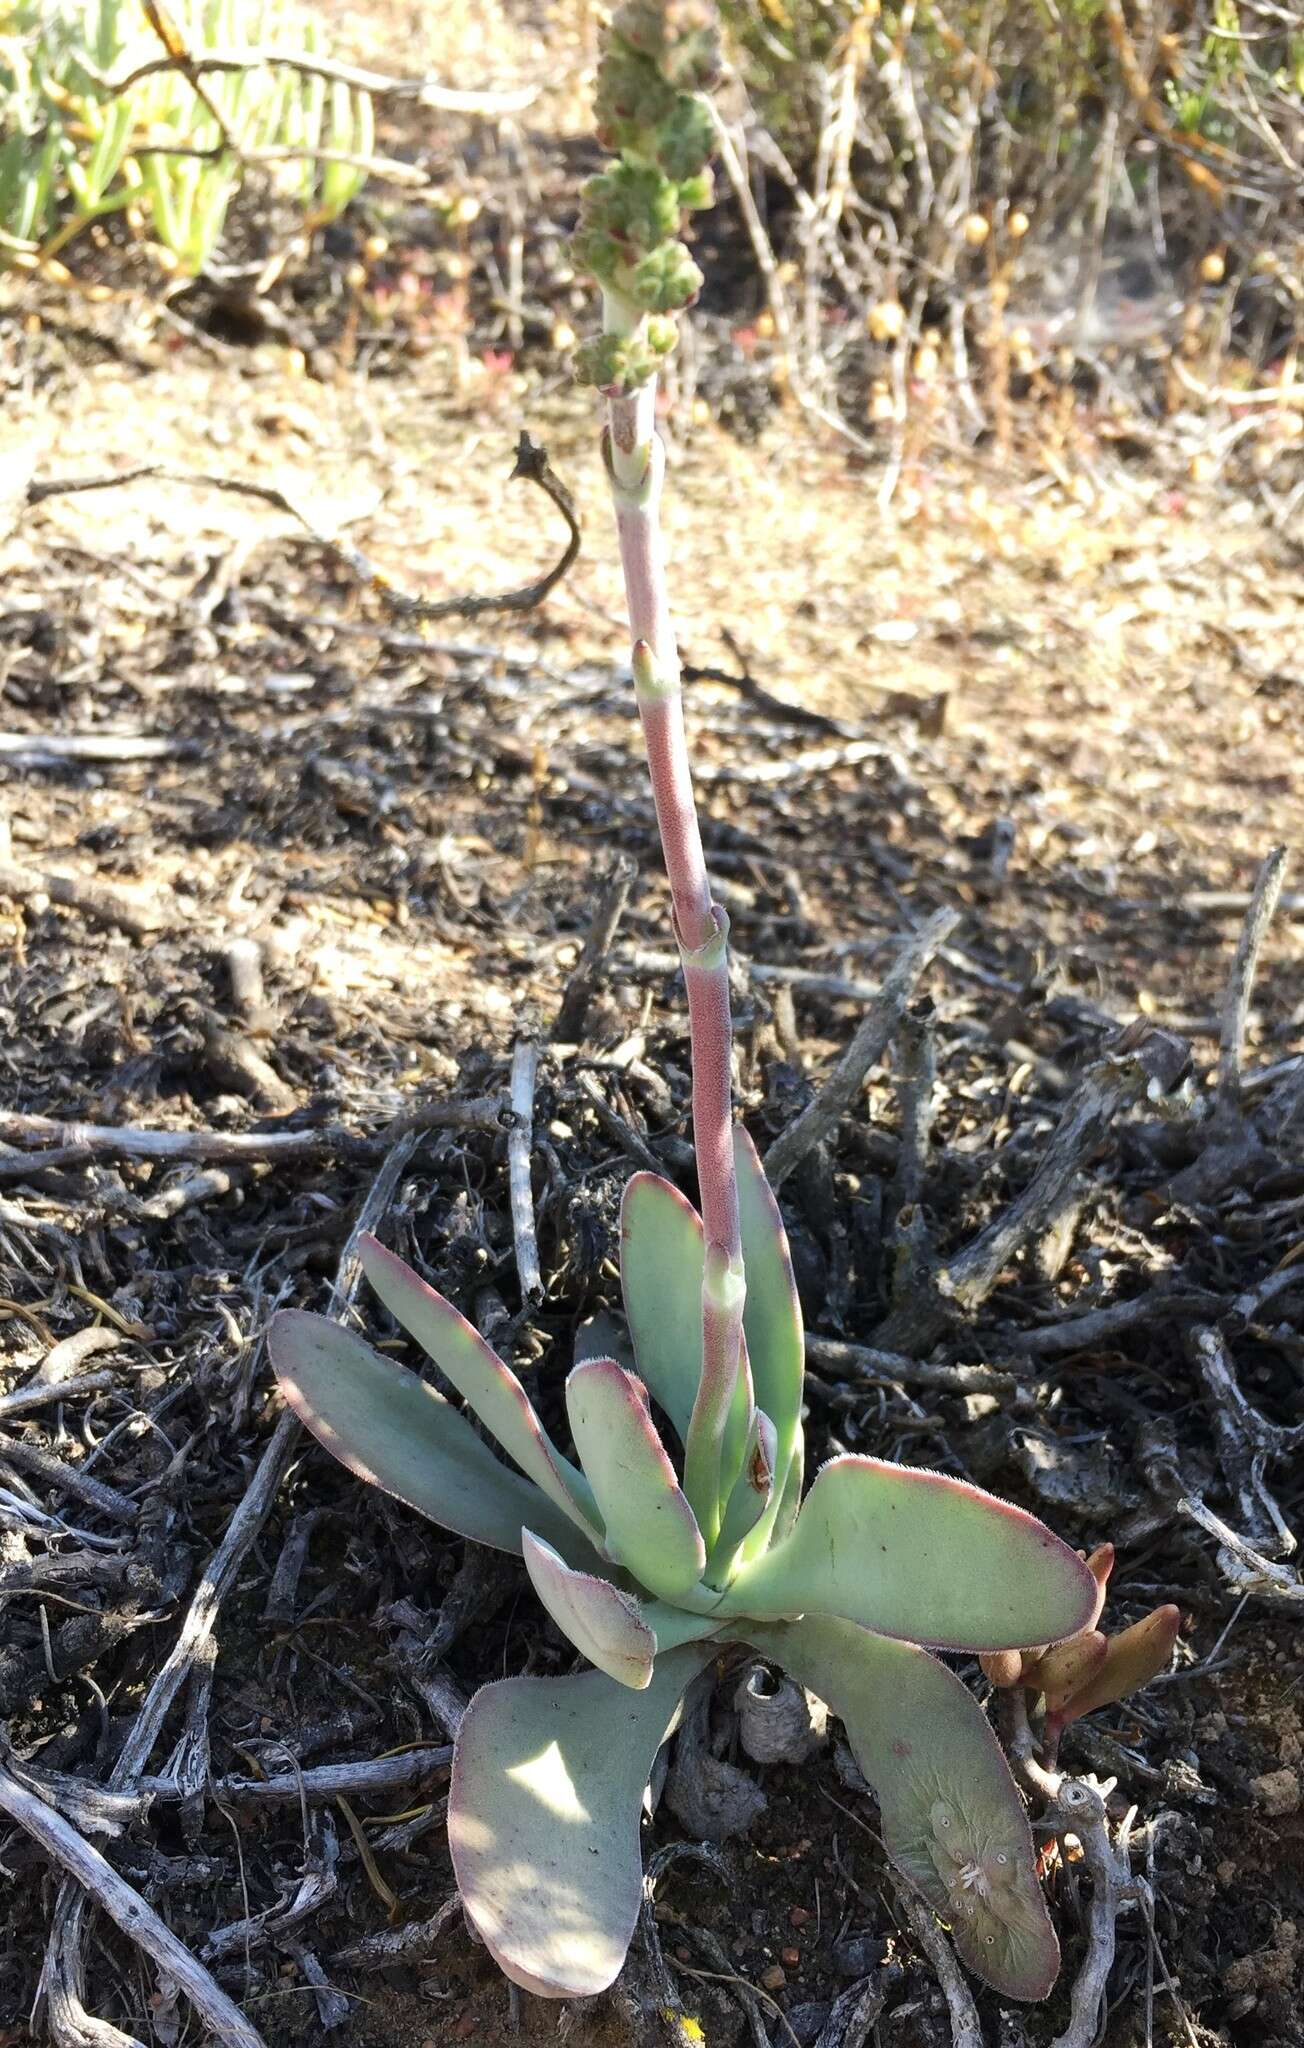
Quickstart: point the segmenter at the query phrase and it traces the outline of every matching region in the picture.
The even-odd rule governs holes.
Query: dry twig
[[[313,542],[376,592],[385,608],[393,614],[429,620],[451,617],[476,617],[486,613],[528,611],[538,606],[572,566],[580,551],[581,531],[571,495],[551,469],[545,449],[535,445],[523,430],[519,437],[511,479],[522,478],[539,487],[562,514],[569,532],[566,548],[556,563],[533,582],[510,591],[488,595],[471,594],[432,601],[396,590],[387,576],[351,545],[321,533],[307,513],[282,490],[267,484],[197,472],[178,472],[153,464],[142,464],[116,475],[32,481],[25,490],[26,503],[34,506],[53,496],[112,488],[147,479],[250,497],[287,514],[306,530]]]
[[[154,1960],[162,1972],[182,1989],[214,2038],[228,2048],[264,2048],[262,2037],[135,1889],[120,1876],[100,1853],[59,1812],[0,1768],[0,1808],[38,1842],[72,1882],[82,1889],[77,1896],[91,1895],[117,1926]],[[98,2022],[83,2038],[103,2048],[109,2043],[128,2044],[131,2038]]]
[[[554,1041],[575,1044],[581,1040],[588,1011],[602,967],[610,950],[637,874],[636,863],[626,855],[618,855],[597,902],[591,926],[565,988],[552,1034]]]
[[[527,1038],[516,1042],[512,1060],[510,1102],[515,1121],[508,1138],[509,1195],[516,1266],[523,1304],[534,1305],[541,1299],[543,1291],[537,1247],[531,1180],[534,1096],[539,1058],[539,1044]]]
[[[764,1163],[771,1185],[777,1188],[817,1143],[821,1141],[852,1104],[870,1068],[877,1062],[899,1027],[901,1018],[928,963],[959,921],[955,913],[945,909],[934,914],[904,945],[847,1049],[814,1098],[769,1147]]]

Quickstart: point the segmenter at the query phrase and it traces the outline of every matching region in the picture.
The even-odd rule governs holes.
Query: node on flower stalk
[[[695,1677],[736,1648],[759,1653],[829,1703],[878,1799],[886,1852],[943,1919],[968,1965],[1010,1998],[1042,1998],[1057,1975],[1058,1948],[1040,1891],[1028,1821],[1005,1758],[976,1699],[932,1651],[955,1650],[1018,1658],[1034,1643],[1048,1656],[1095,1625],[1101,1588],[1089,1567],[1033,1516],[963,1481],[854,1454],[832,1458],[804,1489],[803,1323],[782,1218],[751,1139],[733,1120],[727,918],[712,896],[693,796],[659,523],[664,454],[655,429],[655,373],[698,275],[677,233],[683,208],[702,203],[710,114],[692,95],[714,68],[714,19],[699,0],[631,0],[616,12],[598,83],[600,131],[622,160],[587,187],[579,244],[603,287],[604,333],[582,351],[583,369],[608,395],[603,450],[615,513],[631,628],[633,678],[684,975],[690,1030],[697,1203],[654,1172],[634,1176],[621,1204],[620,1280],[636,1370],[609,1357],[580,1359],[564,1388],[571,1449],[552,1441],[519,1379],[450,1303],[371,1237],[361,1241],[361,1264],[376,1293],[506,1455],[498,1458],[455,1404],[404,1366],[327,1319],[284,1311],[271,1323],[269,1349],[287,1402],[345,1466],[455,1532],[523,1557],[535,1592],[556,1625],[594,1667],[578,1675],[491,1682],[474,1697],[457,1731],[448,1816],[449,1843],[465,1913],[515,1983],[550,1997],[596,1994],[618,1975],[641,1907],[640,1812],[652,1764]]]

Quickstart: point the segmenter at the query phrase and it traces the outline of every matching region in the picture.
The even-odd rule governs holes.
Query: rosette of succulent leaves
[[[694,0],[638,0],[617,10],[598,81],[599,132],[620,156],[585,192],[578,248],[603,288],[604,332],[583,367],[606,391],[610,424],[605,442],[634,636],[633,668],[688,994],[699,1210],[668,1180],[642,1172],[625,1189],[621,1217],[621,1279],[632,1361],[583,1356],[564,1382],[569,1448],[549,1435],[519,1379],[450,1302],[372,1237],[360,1247],[365,1274],[387,1310],[439,1369],[440,1388],[321,1316],[285,1310],[271,1323],[270,1353],[288,1403],[344,1466],[460,1536],[521,1556],[540,1602],[592,1669],[489,1683],[473,1699],[456,1735],[448,1814],[448,1839],[466,1914],[504,1971],[519,1985],[548,1996],[597,1994],[620,1972],[641,1905],[640,1821],[650,1773],[689,1684],[737,1645],[783,1668],[840,1716],[859,1767],[876,1794],[887,1855],[948,1926],[966,1964],[1011,1999],[1044,1997],[1058,1973],[1058,1946],[1041,1893],[1026,1809],[979,1702],[934,1652],[1039,1652],[1095,1627],[1099,1587],[1083,1561],[1031,1515],[955,1478],[858,1455],[834,1456],[803,1489],[803,1327],[784,1228],[752,1141],[731,1115],[727,920],[710,899],[689,775],[655,507],[663,469],[653,407],[655,370],[701,277],[682,239],[684,212],[709,200],[710,112],[697,96],[716,62],[712,16]]]

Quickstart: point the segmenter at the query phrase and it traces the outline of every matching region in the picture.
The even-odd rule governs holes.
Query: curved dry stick
[[[502,593],[429,600],[394,589],[384,573],[350,545],[322,534],[300,507],[279,488],[250,480],[224,477],[202,472],[178,472],[153,464],[140,465],[115,475],[30,482],[24,492],[27,505],[37,505],[52,496],[98,490],[147,479],[213,489],[255,499],[289,515],[303,527],[318,546],[376,592],[390,613],[429,621],[453,616],[472,618],[489,612],[530,610],[538,606],[575,563],[580,550],[581,530],[571,494],[551,469],[546,452],[522,430],[509,480],[522,478],[539,486],[561,513],[569,530],[564,552],[549,570],[527,585]]]

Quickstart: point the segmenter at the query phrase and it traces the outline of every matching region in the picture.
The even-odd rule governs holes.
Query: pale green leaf
[[[702,1352],[702,1284],[704,1261],[703,1226],[694,1208],[669,1182],[650,1173],[638,1173],[627,1182],[622,1201],[620,1255],[623,1298],[638,1372],[653,1398],[666,1413],[682,1443],[686,1439],[699,1381]]]
[[[954,1675],[920,1647],[884,1638],[840,1619],[810,1618],[746,1631],[753,1645],[821,1698],[843,1722],[857,1763],[878,1796],[884,1845],[891,1858],[949,1926],[956,1948],[968,1966],[1008,1998],[1033,2001],[1047,1995],[1058,1973],[1059,1949],[1039,1887],[1028,1819],[999,1745],[974,1698]]]
[[[776,1619],[809,1613],[841,1616],[885,1635],[956,1649],[991,1650],[1049,1643],[1074,1634],[1090,1622],[1097,1590],[1081,1559],[1031,1515],[961,1480],[850,1454],[831,1461],[820,1470],[788,1538],[742,1568],[721,1603],[720,1611]]]
[[[528,1529],[523,1534],[523,1552],[526,1568],[538,1597],[554,1621],[582,1655],[622,1686],[641,1691],[651,1680],[657,1642],[635,1599],[604,1578],[571,1569],[556,1550]]]
[[[380,1487],[442,1526],[488,1546],[520,1554],[522,1527],[529,1524],[570,1557],[592,1555],[570,1526],[535,1486],[499,1462],[460,1412],[407,1368],[377,1353],[353,1332],[320,1316],[286,1309],[274,1316],[268,1331],[269,1354],[287,1403],[330,1453],[358,1478]]]
[[[375,1238],[365,1233],[359,1241],[359,1258],[369,1282],[399,1324],[415,1338],[516,1464],[590,1538],[600,1535],[592,1494],[584,1475],[551,1444],[519,1379],[453,1306]]]
[[[574,1367],[566,1383],[566,1403],[574,1440],[606,1529],[606,1552],[652,1592],[672,1601],[699,1583],[706,1558],[702,1534],[655,1428],[639,1383],[611,1360],[591,1360]]]
[[[744,1328],[756,1406],[769,1416],[775,1428],[776,1494],[781,1498],[784,1482],[801,1436],[801,1414],[804,1371],[804,1337],[802,1319],[786,1235],[779,1210],[751,1137],[740,1124],[733,1131],[746,1285]]]
[[[597,1671],[559,1679],[510,1679],[491,1684],[476,1694],[457,1731],[447,1833],[456,1879],[468,1917],[499,1965],[516,1984],[546,1997],[585,1997],[607,1989],[622,1967],[643,1899],[639,1831],[642,1796],[658,1749],[674,1722],[682,1692],[713,1654],[706,1648],[680,1648],[658,1658],[650,1685],[634,1692]]]

